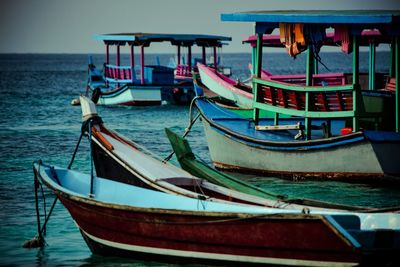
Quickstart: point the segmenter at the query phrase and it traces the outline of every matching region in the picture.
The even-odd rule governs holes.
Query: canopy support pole
[[[376,50],[376,46],[374,42],[370,42],[372,43],[369,43],[369,90],[374,90],[375,88],[375,66]]]
[[[109,63],[109,44],[106,44],[106,61],[105,65],[107,66]],[[108,83],[109,84],[107,80],[106,81],[106,87],[108,87]],[[106,69],[104,69],[105,74],[106,73]]]
[[[213,47],[213,57],[214,63],[213,61],[214,67],[217,71],[217,47],[215,47],[217,46]]]
[[[400,55],[399,51],[400,41],[400,37],[396,36],[394,41],[395,47],[394,51],[395,69],[395,80],[396,86],[395,84],[396,96],[396,132],[400,132],[400,106],[399,108],[400,102],[400,84],[399,86],[400,80],[400,58],[399,60]]]
[[[256,54],[255,58],[255,62],[253,62],[253,65],[255,65],[255,77],[260,78],[261,78],[262,62],[262,50],[263,38],[263,34],[258,33],[257,35]],[[258,102],[259,95],[258,90],[258,83],[253,82],[253,91],[254,89],[253,96],[253,102]],[[254,108],[254,112],[253,116],[255,125],[256,127],[259,123],[259,110],[258,108]]]
[[[188,68],[191,73],[192,65],[192,58],[191,49],[191,45],[189,45],[188,48]]]
[[[206,62],[206,50],[205,46],[202,46],[202,62],[205,66]]]
[[[181,61],[181,47],[179,44],[177,47],[177,66],[180,65]]]
[[[116,48],[116,66],[119,67],[120,65],[120,45],[118,44]],[[117,68],[116,70],[117,78],[118,79],[120,79],[120,69]],[[116,87],[119,87],[119,83],[118,84],[117,82]]]
[[[145,83],[144,70],[144,45],[141,45],[141,84],[144,84]]]
[[[306,86],[312,86],[312,80],[314,68],[314,63],[312,46],[309,46],[307,52],[307,56],[306,77]],[[305,126],[306,140],[310,140],[311,138],[311,118],[308,118],[306,114],[305,119]],[[310,105],[310,96],[308,91],[306,91],[305,94],[305,112],[308,113]]]
[[[353,42],[353,75],[352,79],[353,87],[353,109],[354,113],[353,118],[353,132],[355,132],[359,131],[359,122],[358,120],[359,104],[360,99],[357,98],[361,95],[359,81],[359,44],[358,39],[356,35],[354,35],[352,40]]]
[[[131,74],[131,81],[133,84],[136,79],[135,67],[134,60],[134,46],[133,43],[130,47],[130,58]]]

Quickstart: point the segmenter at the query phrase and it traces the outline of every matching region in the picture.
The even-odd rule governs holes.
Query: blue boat
[[[398,156],[400,149],[400,126],[399,61],[400,11],[260,11],[222,15],[222,20],[255,22],[255,29],[257,40],[253,58],[254,74],[252,81],[253,94],[252,105],[254,110],[252,119],[243,118],[222,107],[202,99],[196,102],[202,116],[209,148],[212,160],[217,167],[230,170],[268,174],[296,179],[312,178],[323,179],[352,179],[379,182],[383,180],[400,181],[400,160]],[[307,55],[305,85],[269,79],[262,76],[263,34],[269,35],[277,28],[281,30],[281,38],[290,55],[306,51]],[[349,84],[312,84],[320,45],[327,28],[341,29],[341,37],[347,37],[339,43],[352,51],[353,60],[353,72]],[[375,43],[370,43],[369,85],[373,86],[370,91],[362,93],[360,84],[359,59],[359,51],[361,32],[371,29],[378,29],[384,38],[391,39],[391,64],[385,88],[375,88]],[[260,110],[275,113],[270,119],[260,117]],[[388,101],[394,100],[393,109],[388,108]],[[289,31],[288,36],[282,33],[286,29],[298,29]]]
[[[87,95],[91,95],[93,101],[100,105],[126,105],[130,106],[159,105],[164,101],[176,104],[185,104],[191,101],[194,95],[192,80],[192,71],[196,71],[196,62],[201,62],[226,73],[230,69],[219,66],[217,51],[223,45],[225,41],[230,41],[231,37],[208,35],[180,34],[125,33],[121,34],[115,34],[104,34],[95,36],[96,40],[104,42],[106,49],[106,58],[102,70],[96,67],[89,59],[88,76]],[[163,66],[158,63],[153,65],[145,65],[145,56],[144,49],[155,42],[170,42],[171,45],[177,47],[177,62],[172,66]],[[130,65],[121,65],[120,48],[127,46],[130,50]],[[135,69],[134,54],[134,47],[140,48],[140,67]],[[192,58],[192,47],[195,46],[201,47],[201,58]],[[115,64],[110,63],[110,47],[116,47],[116,60]],[[206,48],[212,49],[212,61],[207,63],[206,52]],[[187,56],[185,62],[181,58],[181,48],[187,48]]]
[[[83,174],[79,172],[47,165],[40,162],[34,164],[35,180],[47,186],[58,198],[70,213],[91,251],[96,254],[173,262],[233,265],[266,264],[300,266],[352,266],[360,264],[395,265],[398,261],[400,230],[399,213],[392,212],[380,213],[357,213],[326,211],[305,213],[298,210],[271,208],[216,202],[173,195],[146,189],[98,177]]]

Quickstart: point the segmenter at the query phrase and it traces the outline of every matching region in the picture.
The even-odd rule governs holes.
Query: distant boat
[[[94,177],[70,170],[47,165],[39,162],[34,164],[34,171],[39,181],[53,191],[70,213],[91,251],[96,254],[131,257],[136,259],[213,264],[267,264],[317,266],[351,266],[361,263],[394,264],[398,262],[400,221],[396,213],[374,214],[360,214],[325,212],[306,214],[299,211],[219,203],[173,195],[145,189],[99,177]]]
[[[387,39],[399,40],[398,31],[389,31],[395,26],[400,14],[396,11],[339,11],[314,11],[310,12],[296,11],[295,17],[291,11],[283,12],[266,11],[235,14],[223,14],[221,19],[229,21],[245,21],[254,22],[258,40],[253,58],[256,68],[252,81],[253,93],[251,98],[254,111],[251,119],[238,116],[229,110],[203,99],[199,99],[195,102],[202,116],[210,153],[213,163],[218,168],[300,179],[309,178],[322,179],[363,180],[368,182],[399,181],[400,173],[400,161],[397,155],[400,150],[400,121],[399,104],[393,104],[394,97],[400,93],[398,87],[400,76],[393,66],[399,63],[399,46],[392,45],[390,74],[384,90],[375,90],[361,91],[359,71],[359,49],[362,31],[374,27],[382,29],[381,34]],[[307,45],[300,49],[308,49],[305,84],[261,78],[262,62],[263,34],[269,33],[280,25],[307,30]],[[357,35],[352,35],[350,42],[353,52],[353,70],[351,82],[344,84],[335,80],[333,84],[323,84],[319,81],[314,84],[314,78],[321,78],[313,74],[313,66],[319,43],[314,39],[329,26],[336,23],[346,23],[347,30],[340,33],[349,34],[349,29],[357,29]],[[209,90],[218,90],[224,87],[220,75],[199,64],[199,70],[202,82],[207,86],[205,80],[216,85]],[[375,85],[375,68],[369,65],[369,84]],[[370,43],[370,63],[375,62],[375,45]],[[261,109],[275,114],[264,119],[260,114]],[[331,21],[327,24],[321,23],[315,19],[320,16]],[[298,44],[294,42],[285,46],[294,50]],[[341,45],[349,47],[349,43],[342,41]],[[354,20],[354,16],[358,16],[361,20]]]
[[[230,41],[231,37],[208,35],[184,34],[167,34],[133,33],[120,34],[105,34],[96,36],[97,40],[104,42],[106,49],[106,60],[102,70],[98,69],[90,58],[88,69],[88,77],[87,94],[91,96],[93,101],[100,105],[126,105],[131,106],[158,105],[165,101],[176,104],[184,104],[189,103],[194,95],[192,80],[192,71],[196,71],[196,66],[192,61],[196,62],[200,61],[222,71],[228,69],[218,65],[217,48],[222,46],[224,41]],[[144,48],[149,46],[155,42],[168,42],[177,47],[177,63],[173,63],[173,66],[162,66],[159,61],[153,65],[145,65],[145,59]],[[130,49],[130,65],[122,65],[120,57],[120,48],[127,45]],[[202,59],[192,58],[192,53],[191,49],[195,45],[202,47]],[[135,70],[134,53],[134,47],[140,47],[140,68]],[[111,64],[110,59],[109,50],[110,46],[116,47],[116,61],[115,65]],[[206,55],[206,48],[213,48],[213,62],[207,62]],[[187,59],[187,63],[181,61],[181,48],[187,48],[188,52]]]

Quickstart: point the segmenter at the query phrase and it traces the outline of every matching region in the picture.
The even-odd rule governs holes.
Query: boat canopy
[[[231,21],[256,22],[256,33],[271,33],[273,29],[278,28],[280,23],[295,23],[312,24],[325,25],[327,28],[339,24],[344,24],[350,26],[355,30],[359,29],[359,33],[368,24],[378,29],[384,29],[388,31],[388,34],[399,35],[400,29],[400,10],[395,11],[383,10],[304,10],[288,11],[278,10],[276,11],[261,11],[245,12],[222,14],[220,19],[223,21]],[[353,27],[357,25],[361,25],[364,27]]]
[[[195,45],[209,47],[221,47],[224,41],[230,41],[233,39],[230,37],[213,35],[193,34],[168,34],[146,33],[114,33],[112,34],[106,34],[96,35],[95,38],[97,40],[104,41],[105,44],[112,45],[125,45],[127,42],[129,45],[140,46],[148,46],[152,42],[171,42],[172,45],[181,46],[190,46]]]
[[[255,24],[255,33],[257,37],[253,47],[252,62],[253,84],[254,96],[253,101],[255,126],[259,126],[259,109],[275,112],[275,125],[279,125],[279,114],[282,114],[305,117],[305,131],[306,140],[311,138],[311,120],[315,118],[348,118],[353,120],[352,131],[356,132],[360,130],[360,122],[362,118],[374,119],[377,115],[367,109],[361,95],[361,90],[359,78],[359,46],[369,44],[368,78],[369,90],[376,90],[375,69],[376,48],[378,36],[374,36],[376,30],[382,35],[382,42],[390,43],[391,55],[387,87],[393,88],[395,107],[395,131],[400,133],[400,90],[399,86],[400,74],[399,61],[400,31],[400,10],[290,10],[284,11],[278,10],[276,11],[262,11],[231,13],[221,14],[221,21],[251,22]],[[279,40],[286,48],[290,56],[294,57],[307,50],[306,69],[306,86],[301,87],[290,84],[280,84],[274,81],[261,79],[262,63],[262,50],[264,45],[278,46],[278,36],[271,35],[275,29],[279,29]],[[313,86],[313,75],[318,73],[319,53],[321,46],[328,42],[331,34],[327,34],[327,30],[334,28],[333,42],[340,42],[342,51],[348,54],[352,53],[353,62],[352,66],[353,72],[351,84],[340,86]],[[348,111],[342,108],[343,101],[340,99],[340,111],[327,112],[320,110],[316,111],[310,104],[317,99],[314,94],[317,92],[324,95],[334,92],[340,95],[348,94],[347,100],[351,105]],[[300,93],[304,100],[304,107],[292,109],[287,105],[286,98],[281,102],[282,106],[277,106],[275,102],[269,102],[271,94],[275,99],[275,90],[281,95],[294,95],[293,101],[295,102]],[[264,38],[264,34],[270,35]]]

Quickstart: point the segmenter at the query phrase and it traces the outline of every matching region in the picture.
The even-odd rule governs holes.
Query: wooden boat
[[[281,199],[283,205],[287,205],[289,203],[327,209],[345,210],[352,211],[364,211],[366,212],[374,210],[373,208],[345,205],[327,202],[312,199],[298,198],[294,199],[289,197],[272,193],[239,179],[210,167],[202,161],[196,159],[196,157],[192,151],[187,140],[179,136],[170,129],[166,128],[166,133],[176,156],[182,168],[197,177],[203,178],[215,184],[221,185],[244,193],[268,199]]]
[[[381,214],[319,213],[305,214],[298,211],[274,209],[251,206],[235,205],[171,195],[81,173],[39,163],[34,163],[34,170],[39,181],[53,191],[70,213],[91,251],[96,254],[116,256],[127,256],[135,258],[177,262],[190,262],[212,264],[267,264],[317,266],[351,266],[363,263],[396,264],[398,260],[399,245],[399,214],[391,213]]]
[[[352,84],[319,86],[312,85],[313,56],[312,45],[308,46],[307,77],[305,86],[261,78],[262,60],[262,39],[265,29],[275,29],[279,23],[304,23],[304,27],[309,27],[309,34],[313,33],[314,26],[320,30],[338,22],[345,23],[351,28],[364,29],[375,27],[386,33],[395,26],[400,14],[395,12],[373,12],[363,11],[357,12],[347,11],[338,13],[326,11],[305,12],[299,11],[293,16],[288,12],[271,12],[228,14],[222,16],[223,20],[252,21],[257,16],[256,29],[259,40],[254,64],[257,71],[253,81],[254,94],[253,103],[254,111],[252,120],[242,118],[224,109],[204,100],[195,101],[202,115],[211,157],[215,165],[220,168],[246,172],[269,174],[296,179],[310,177],[321,179],[346,179],[355,178],[378,182],[385,180],[398,181],[400,176],[400,162],[397,156],[400,146],[400,136],[399,132],[400,118],[399,109],[391,110],[383,110],[376,106],[367,105],[361,95],[358,76],[359,48],[357,34],[352,37],[353,53],[353,73]],[[398,82],[400,74],[391,67],[391,80],[396,90],[395,96],[399,95]],[[259,110],[266,110],[275,113],[274,119],[262,119],[259,115]],[[319,24],[315,19],[318,15],[325,16],[332,21],[326,24]],[[399,57],[394,56],[399,50],[398,46],[392,45],[393,62],[399,63]],[[393,31],[391,37],[396,44],[400,36]],[[374,19],[387,21],[375,25]],[[374,94],[381,95],[381,91],[370,91]],[[294,117],[290,118],[281,118],[281,114]],[[354,20],[354,16],[359,16],[360,20]]]
[[[89,131],[89,121],[94,121],[90,124],[91,148],[94,165],[97,176],[120,182],[176,195],[180,195],[198,199],[207,199],[211,201],[231,201],[243,204],[273,207],[285,206],[287,208],[291,208],[300,210],[305,209],[322,209],[317,206],[313,207],[289,202],[286,203],[283,198],[271,196],[267,199],[256,195],[252,195],[227,188],[197,177],[191,174],[148,153],[136,143],[107,128],[98,115],[94,103],[86,97],[81,96],[80,99],[84,121],[86,121],[84,130]]]
[[[93,101],[100,105],[128,105],[132,106],[147,105],[159,105],[163,101],[178,104],[184,104],[190,102],[194,95],[191,75],[192,71],[196,70],[196,66],[192,64],[192,60],[196,61],[200,61],[222,71],[225,68],[218,66],[217,53],[217,48],[222,46],[222,42],[231,40],[230,37],[207,35],[176,34],[128,33],[126,34],[105,34],[96,36],[96,40],[104,42],[106,49],[106,60],[102,71],[96,68],[92,61],[89,61],[87,95],[91,94]],[[155,42],[168,42],[177,47],[177,63],[173,66],[163,66],[159,64],[151,65],[145,65],[144,48],[149,46]],[[120,48],[126,45],[130,48],[130,65],[121,65]],[[192,59],[192,53],[191,48],[195,45],[202,47],[202,59]],[[134,47],[140,47],[140,66],[138,70],[135,69],[134,54]],[[116,62],[114,66],[110,62],[109,50],[110,46],[116,47]],[[188,51],[187,60],[187,64],[181,63],[181,48],[186,47]],[[213,62],[206,62],[206,47],[213,49]]]
[[[238,106],[244,108],[252,108],[252,101],[253,95],[251,86],[245,84],[232,79],[213,69],[208,67],[204,64],[198,63],[197,65],[201,81],[202,84],[210,90],[222,97],[232,101]]]
[[[253,96],[251,83],[244,83],[227,77],[215,70],[206,66],[202,66],[200,74],[202,82],[206,86],[208,90],[231,101],[240,108],[247,109],[252,109]],[[393,95],[388,93],[387,87],[391,88],[391,83],[386,84],[388,73],[375,73],[370,75],[367,73],[359,73],[359,83],[364,101],[368,108],[375,110],[377,106],[385,106],[383,112],[390,110],[389,105],[393,106]],[[344,85],[352,83],[352,73],[313,73],[311,83],[314,86],[321,86]],[[382,43],[389,44],[392,42],[388,36],[383,35],[377,30],[364,30],[359,37],[359,45],[369,47],[371,51],[369,56],[372,65],[376,64],[372,60],[372,52],[375,53],[375,47]],[[291,74],[279,75],[273,74],[261,68],[261,79],[275,81],[302,86],[306,86],[306,74]],[[280,35],[268,35],[264,34],[262,37],[263,43],[263,47],[270,48],[270,47],[279,48],[285,47],[280,40]],[[340,40],[335,40],[335,34],[331,32],[327,32],[325,38],[321,41],[321,45],[337,47],[342,44]],[[249,43],[252,49],[252,59],[255,59],[257,35],[252,35],[242,41],[245,43]],[[318,72],[319,61],[315,57],[313,63],[314,69]],[[254,64],[249,64],[252,77],[255,73]],[[375,88],[384,89],[385,93],[380,90],[378,94]],[[374,72],[370,67],[369,72]]]

